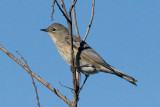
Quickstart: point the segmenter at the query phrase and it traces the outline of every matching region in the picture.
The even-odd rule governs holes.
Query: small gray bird
[[[92,74],[98,73],[100,71],[102,72],[114,74],[126,80],[135,85],[137,84],[134,82],[138,81],[132,77],[125,74],[119,71],[112,66],[108,64],[103,60],[101,56],[96,53],[87,43],[83,41],[79,38],[75,36],[73,36],[73,45],[74,53],[76,61],[76,66],[78,66],[79,71],[87,75]],[[65,61],[70,65],[71,65],[70,58],[71,60],[70,42],[70,37],[68,29],[62,25],[57,23],[55,23],[45,29],[41,29],[41,31],[43,31],[47,32],[54,42],[56,46],[57,49]]]

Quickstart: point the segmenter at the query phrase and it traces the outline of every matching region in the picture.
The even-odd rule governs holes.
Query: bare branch
[[[61,4],[62,7],[66,16],[68,17],[68,16],[65,5],[63,0],[60,0]]]
[[[55,0],[53,0],[52,8],[51,17],[51,21],[53,21],[53,17],[54,9]]]
[[[72,23],[71,20],[68,15],[67,12],[65,5],[63,0],[60,0],[62,8],[63,8],[64,12],[67,17],[68,18],[65,17],[67,21],[68,27],[69,29],[70,23]]]
[[[64,85],[59,82],[60,85],[71,90],[72,92],[74,89]]]
[[[70,34],[71,39],[70,37],[71,41],[70,39],[71,45],[71,63],[72,77],[73,81],[74,91],[73,96],[72,107],[77,107],[78,99],[79,92],[78,94],[79,86],[79,84],[77,84],[76,75],[76,70],[74,57],[73,44],[72,29],[72,23],[71,23],[69,27],[71,28],[69,30]],[[71,21],[72,22],[72,19],[71,14],[72,10],[76,3],[76,0],[73,0],[72,3],[72,5],[69,9],[69,17]]]
[[[65,15],[67,14],[63,0],[60,0],[62,6],[64,10],[65,11],[62,10],[57,1],[56,2],[56,3],[60,10],[63,14],[65,17],[67,21],[70,38],[71,49],[70,47],[71,55],[71,61],[70,59],[71,64],[71,68],[73,80],[74,91],[73,102],[71,103],[72,105],[72,107],[77,107],[78,97],[79,84],[77,89],[77,85],[76,74],[76,69],[74,61],[74,57],[73,44],[72,29],[72,18],[71,14],[72,10],[76,3],[76,0],[73,0],[72,5],[69,10],[69,16]]]
[[[70,101],[63,95],[57,90],[48,83],[41,78],[30,70],[27,66],[26,66],[19,60],[9,52],[1,45],[0,44],[0,49],[5,53],[12,59],[17,63],[23,68],[30,74],[40,82],[53,92],[64,101],[70,106],[72,105],[71,101]]]
[[[77,84],[78,87],[80,84],[81,78],[81,74],[78,70],[77,68],[76,72],[76,76]],[[76,66],[78,66],[77,63]]]
[[[38,107],[40,107],[40,104],[38,95],[37,88],[35,84],[34,79],[31,73],[31,71],[27,63],[27,62],[18,51],[16,51],[21,58],[24,62],[26,67],[29,69],[31,78],[32,80],[33,85],[35,90],[37,102]]]
[[[92,24],[94,13],[95,1],[96,0],[93,0],[92,7],[92,12],[90,22],[86,32],[85,36],[83,40],[84,42],[86,39],[88,34]]]
[[[81,38],[79,32],[77,24],[76,16],[75,7],[74,5],[72,11],[74,25],[75,29],[75,30],[77,37]],[[79,89],[80,81],[81,77],[80,72],[76,71],[76,75],[75,73],[76,77],[75,75],[76,79],[76,83]],[[73,5],[74,3],[74,1],[76,5],[77,0],[73,0],[72,3]],[[77,59],[76,58],[76,60],[77,60]],[[76,64],[76,66],[77,66],[77,65]]]
[[[74,6],[72,10],[73,14],[73,20],[76,33],[77,37],[79,37],[80,39],[79,30],[78,29],[76,17],[75,6]],[[72,5],[73,3],[74,1],[72,1]],[[77,0],[75,0],[76,3]]]
[[[64,16],[66,18],[67,22],[71,23],[70,19],[69,19],[67,15],[66,17],[66,15],[62,9],[57,1],[58,0],[55,0],[55,2],[60,10]]]
[[[79,88],[79,93],[81,91],[85,83],[89,76],[90,75],[85,75],[85,79],[80,89]]]

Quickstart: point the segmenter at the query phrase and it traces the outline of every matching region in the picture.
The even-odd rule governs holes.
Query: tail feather
[[[137,86],[136,82],[138,81],[132,77],[127,75],[123,73],[122,73],[119,75],[118,76],[124,79],[133,84]]]
[[[112,67],[113,71],[114,69],[114,74],[124,79],[133,84],[137,86],[136,82],[138,81],[134,78],[123,73]]]

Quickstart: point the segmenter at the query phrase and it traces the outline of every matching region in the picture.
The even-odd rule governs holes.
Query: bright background
[[[137,87],[116,76],[109,74],[101,73],[90,76],[79,96],[80,100],[77,107],[160,107],[160,31],[160,0],[96,0],[95,15],[91,30],[86,41],[93,48],[110,64],[121,71],[136,78],[138,80]],[[20,59],[16,52],[19,51],[27,61],[31,70],[48,82],[62,93],[67,96],[67,98],[72,99],[72,93],[70,90],[60,86],[59,82],[69,87],[72,87],[72,75],[68,65],[61,57],[58,53],[50,37],[45,33],[40,31],[41,28],[45,28],[55,22],[67,25],[64,18],[57,7],[55,8],[54,21],[50,21],[52,0],[0,0],[0,44],[13,54]],[[37,105],[35,94],[31,79],[24,69],[23,69],[0,50],[0,107],[36,107]],[[77,1],[77,14],[78,24],[81,36],[83,38],[91,16],[91,8],[92,0]],[[42,107],[67,107],[67,105],[53,93],[40,83],[36,81],[36,85],[39,93],[40,103]],[[71,2],[66,1],[68,7]]]

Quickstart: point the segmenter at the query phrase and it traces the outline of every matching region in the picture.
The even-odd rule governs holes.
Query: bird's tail
[[[137,80],[132,77],[125,74],[121,72],[113,67],[111,67],[114,71],[114,73],[112,73],[122,78],[135,85],[136,85]]]

